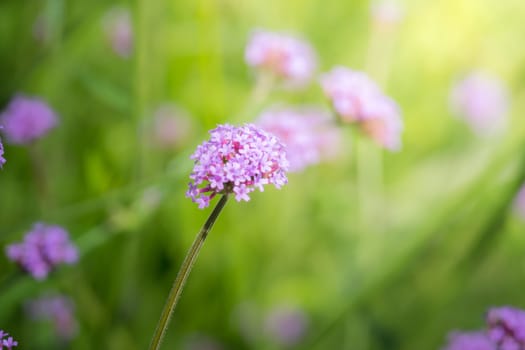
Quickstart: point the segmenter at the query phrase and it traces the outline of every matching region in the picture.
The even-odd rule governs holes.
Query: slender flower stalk
[[[272,184],[278,189],[287,182],[286,172],[289,165],[285,155],[284,145],[273,135],[251,124],[238,127],[226,124],[218,126],[210,132],[210,140],[202,143],[190,158],[196,162],[190,177],[191,181],[186,195],[202,209],[208,206],[213,198],[220,194],[221,198],[198,234],[190,248],[184,260],[170,292],[151,342],[149,350],[159,350],[170,319],[180,297],[185,284],[201,248],[208,234],[226,203],[231,193],[238,202],[251,200],[249,195],[256,187],[262,192],[265,185]]]
[[[182,291],[198,255],[207,236],[226,203],[228,199],[228,194],[221,195],[222,196],[207,220],[197,235],[188,252],[182,264],[166,302],[162,312],[149,348],[151,350],[155,350],[159,349],[163,338],[166,331],[172,314],[180,298]]]

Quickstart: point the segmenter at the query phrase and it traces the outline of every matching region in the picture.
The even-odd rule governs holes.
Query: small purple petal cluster
[[[496,347],[488,337],[485,332],[452,332],[448,337],[448,343],[443,350],[497,350]]]
[[[3,155],[4,155],[4,149],[1,139],[0,140],[0,168],[2,168],[3,164],[5,164],[6,161]]]
[[[489,329],[488,336],[501,350],[525,350],[525,311],[509,307],[500,307],[489,310],[486,318]]]
[[[71,264],[75,263],[78,258],[77,248],[70,242],[68,233],[62,227],[56,226],[48,226],[41,223],[37,223],[30,232],[26,234],[23,242],[7,246],[6,251],[8,258],[18,264],[23,270],[32,275],[35,279],[40,280],[45,279],[48,275],[57,265],[62,263]]]
[[[133,48],[133,30],[130,12],[125,8],[116,8],[109,11],[104,18],[104,26],[109,43],[114,52],[122,58],[127,58],[131,55]]]
[[[289,307],[278,307],[271,311],[266,318],[265,324],[268,335],[271,336],[274,341],[284,346],[291,346],[299,343],[306,333],[308,328],[308,320],[305,314],[300,309]]]
[[[56,126],[58,121],[55,112],[43,100],[36,98],[30,98],[22,95],[18,95],[13,98],[4,112],[0,115],[0,119],[3,125],[8,141],[14,144],[27,144],[43,136],[49,131]]]
[[[400,135],[403,129],[403,125],[399,109],[396,103],[382,92],[378,85],[364,73],[340,66],[334,68],[329,72],[323,75],[321,79],[321,85],[325,94],[330,100],[335,111],[342,121],[348,123],[357,123],[363,131],[366,134],[379,144],[389,150],[399,150],[401,146]]]
[[[245,59],[248,65],[259,70],[271,73],[273,75],[288,82],[299,85],[306,83],[312,76],[316,68],[316,57],[312,48],[308,43],[303,40],[293,36],[278,33],[256,30],[252,35],[245,51]]]
[[[0,330],[0,350],[3,350],[5,347],[5,350],[10,350],[14,347],[18,347],[18,342],[16,341],[7,333],[2,330]]]
[[[237,201],[250,199],[248,194],[257,188],[262,192],[264,185],[273,184],[277,189],[287,183],[286,171],[288,170],[289,164],[285,155],[284,147],[276,137],[252,124],[236,127],[225,123],[210,131],[210,140],[202,143],[191,157],[196,162],[190,177],[192,181],[186,195],[202,208],[207,207],[211,199],[217,194],[234,193]]]
[[[77,334],[78,326],[74,314],[74,305],[72,300],[65,296],[58,295],[42,297],[28,302],[27,307],[27,311],[31,318],[40,321],[51,321],[58,337],[65,340],[70,340]]]
[[[458,332],[452,332],[449,337],[447,346],[442,350],[525,350],[525,311],[507,306],[490,309],[487,314],[486,320],[488,331],[468,332],[464,333]]]
[[[322,110],[310,108],[274,108],[266,111],[261,114],[258,119],[257,124],[265,130],[277,136],[285,146],[286,156],[290,164],[290,171],[299,172],[308,166],[316,164],[325,159],[333,158],[340,151],[341,137],[339,129],[331,123],[329,115]]]
[[[503,130],[507,124],[507,115],[509,107],[509,93],[503,83],[498,78],[482,72],[473,72],[457,83],[452,89],[450,98],[453,112],[465,120],[474,132],[481,136],[493,134]]]

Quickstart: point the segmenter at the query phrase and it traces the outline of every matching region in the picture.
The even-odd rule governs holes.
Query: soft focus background
[[[179,264],[210,209],[201,210],[184,196],[192,166],[188,156],[217,123],[253,122],[263,108],[279,103],[328,105],[315,78],[304,90],[275,90],[264,99],[254,99],[255,76],[244,60],[244,50],[253,28],[296,33],[310,42],[317,52],[320,73],[340,64],[369,73],[400,106],[405,124],[402,151],[391,153],[345,129],[343,147],[337,159],[289,175],[289,184],[282,189],[254,193],[249,203],[230,201],[206,242],[168,330],[165,349],[440,349],[449,330],[482,328],[485,309],[498,305],[525,307],[525,225],[514,199],[525,178],[525,124],[522,113],[525,106],[525,6],[522,0],[426,0],[399,2],[394,18],[378,17],[370,1],[275,0],[257,1],[225,0],[137,0],[132,3],[95,0],[0,0],[0,110],[19,92],[47,100],[59,117],[59,125],[30,149],[4,142],[7,162],[0,174],[0,326],[18,339],[21,349],[146,349]],[[20,240],[36,221],[64,226],[80,249],[79,264],[60,268],[42,283],[22,275],[3,253],[4,245]],[[469,72],[480,70],[500,78],[509,91],[510,107],[506,129],[487,136],[477,134],[450,109],[450,95],[454,84]],[[74,304],[78,329],[71,340],[58,339],[51,324],[27,316],[27,301],[51,293],[67,294]],[[163,113],[182,118],[174,125],[159,124]],[[40,172],[35,171],[34,158],[40,159]]]

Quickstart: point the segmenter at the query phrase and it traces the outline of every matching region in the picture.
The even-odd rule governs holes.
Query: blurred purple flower
[[[190,177],[189,189],[186,194],[194,202],[199,204],[199,208],[204,208],[208,206],[210,201],[217,193],[234,193],[237,201],[250,199],[248,194],[258,188],[262,193],[264,185],[271,184],[278,188],[287,183],[286,171],[289,165],[285,155],[284,147],[277,138],[252,124],[236,127],[225,123],[210,131],[211,139],[200,144],[191,158],[196,162]]]
[[[51,321],[58,337],[64,340],[70,340],[77,334],[78,326],[74,314],[74,306],[73,302],[69,297],[58,295],[54,296],[50,296],[42,297],[38,299],[30,301],[26,304],[26,309],[31,318],[38,321]]]
[[[168,148],[179,147],[187,141],[191,135],[193,127],[191,120],[187,113],[175,105],[171,104],[163,104],[154,112],[153,140],[155,144],[162,148]]]
[[[394,101],[382,93],[377,85],[365,73],[338,66],[321,77],[321,85],[325,94],[329,98],[336,113],[344,123],[356,123],[361,127],[362,131],[383,147],[390,150],[399,150],[401,146],[401,140],[400,136],[403,129],[403,125],[399,108]]]
[[[60,263],[73,264],[78,260],[78,255],[77,248],[70,242],[68,233],[62,227],[56,226],[48,226],[41,223],[37,223],[30,232],[26,234],[23,242],[16,244],[11,244],[6,247],[6,253],[9,259],[17,263],[22,269],[30,274],[37,280],[43,280]]]
[[[277,136],[285,146],[286,156],[290,164],[290,171],[300,171],[308,166],[316,164],[322,161],[336,156],[340,149],[341,136],[339,129],[332,124],[329,115],[322,110],[310,108],[273,108],[262,113],[257,120],[257,124],[265,130]]]
[[[376,103],[369,112],[371,117],[364,119],[359,123],[363,132],[384,148],[393,151],[397,151],[401,149],[401,133],[403,129],[403,125],[400,113],[399,108],[395,102],[386,96],[385,97],[377,99]]]
[[[0,168],[2,168],[3,164],[5,164],[6,161],[4,157],[3,158],[4,153],[4,149],[1,139],[0,140]]]
[[[16,144],[27,144],[45,135],[46,133],[57,125],[58,121],[56,114],[43,100],[36,98],[30,98],[22,95],[18,95],[13,98],[5,110],[0,116],[0,120],[4,126],[5,133],[9,142]]]
[[[403,10],[400,4],[391,0],[379,0],[372,3],[371,10],[371,14],[373,22],[377,27],[386,29],[394,27],[397,24],[402,20],[404,15]]]
[[[13,337],[10,337],[8,333],[7,333],[2,330],[0,330],[0,350],[4,349],[5,346],[6,348],[6,350],[10,350],[14,347],[16,347],[18,346],[18,342],[13,339]]]
[[[125,8],[115,8],[108,11],[103,20],[104,28],[110,45],[115,53],[123,58],[127,58],[131,55],[133,48],[133,29],[129,10]]]
[[[306,334],[308,327],[308,319],[302,310],[287,306],[285,307],[279,307],[272,310],[267,316],[265,322],[265,327],[268,335],[276,342],[284,346],[291,346],[300,342]]]
[[[255,30],[252,34],[245,51],[245,59],[247,64],[255,69],[269,73],[293,85],[303,85],[311,78],[316,68],[316,58],[312,47],[305,41],[296,37],[284,34],[260,30]]]
[[[521,350],[525,349],[525,311],[510,307],[498,307],[489,310],[486,319],[489,329],[489,337],[494,343],[498,345],[498,349],[503,350]]]
[[[497,350],[496,346],[493,344],[485,332],[452,332],[448,337],[448,344],[441,350]]]
[[[455,114],[463,118],[478,135],[488,135],[496,133],[503,130],[507,124],[507,115],[509,107],[509,94],[502,81],[495,77],[483,72],[473,72],[457,83],[452,89],[450,98],[452,108]]]

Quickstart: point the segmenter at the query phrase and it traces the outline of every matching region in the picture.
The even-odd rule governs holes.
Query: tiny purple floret
[[[27,144],[43,136],[57,125],[58,120],[55,113],[46,102],[38,98],[30,98],[22,95],[18,95],[13,98],[5,110],[0,116],[0,120],[4,127],[4,131],[7,138],[8,142],[15,144]]]
[[[13,347],[17,347],[18,346],[18,342],[15,340],[7,333],[2,330],[0,330],[0,350],[4,349],[5,346],[6,348],[6,350],[12,350]]]
[[[6,254],[10,260],[17,263],[23,270],[32,275],[36,280],[44,280],[53,269],[58,265],[63,263],[68,264],[74,264],[78,259],[78,255],[77,248],[70,242],[68,233],[61,226],[48,226],[41,223],[37,223],[30,232],[25,235],[23,242],[9,245],[6,248]]]
[[[271,184],[280,189],[287,181],[286,172],[289,166],[283,145],[275,136],[252,124],[236,127],[225,123],[210,131],[210,140],[202,143],[191,157],[195,162],[194,169],[190,176],[191,181],[186,195],[201,208],[207,207],[211,199],[218,194],[234,193],[236,201],[246,201],[250,199],[249,194],[257,187],[262,193],[264,185]]]

